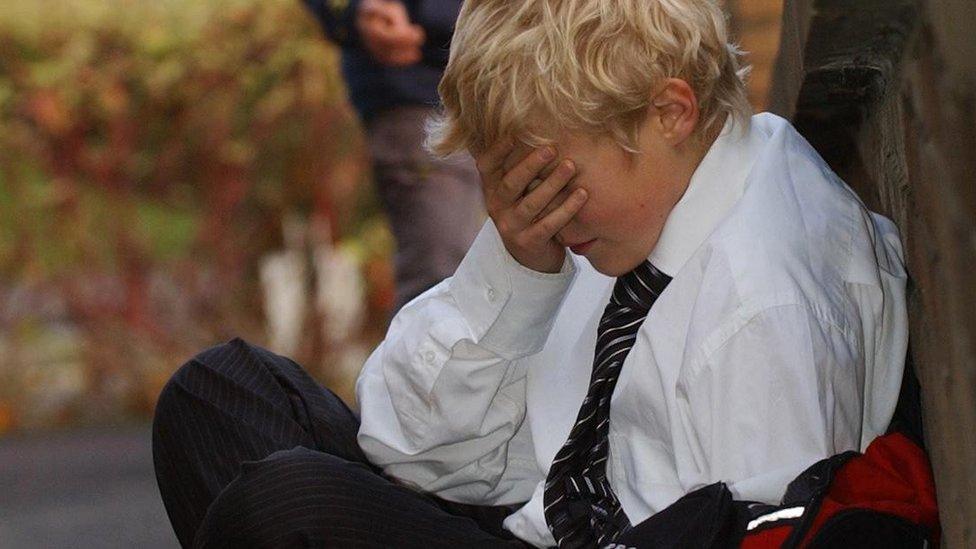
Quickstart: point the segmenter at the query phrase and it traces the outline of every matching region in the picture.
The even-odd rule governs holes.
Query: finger
[[[550,176],[558,166],[560,162],[559,158],[554,158],[550,163],[540,170],[535,179],[540,180],[536,183],[542,183],[540,182]],[[520,156],[516,155],[510,155],[508,159],[506,159],[504,172],[506,172],[516,165],[532,151],[529,149],[528,153],[524,153]],[[536,187],[530,185],[531,188],[526,191],[530,191]]]
[[[369,30],[375,34],[376,38],[386,47],[416,47],[421,45],[423,41],[418,41],[417,36],[411,29],[395,29],[391,27],[383,25],[377,25]]]
[[[504,171],[509,171],[529,154],[530,154],[534,148],[519,141],[505,160],[505,166]],[[552,172],[559,164],[559,158],[554,158],[538,175],[539,179],[544,179],[549,176]]]
[[[355,22],[358,31],[364,35],[368,34],[375,35],[381,30],[384,25],[382,23],[376,16],[360,12]]]
[[[520,200],[516,210],[522,219],[528,221],[534,220],[553,200],[575,175],[575,164],[570,160],[566,159],[558,164],[558,167],[533,190],[527,190],[526,196]]]
[[[364,0],[360,3],[357,14],[366,15],[382,15],[384,11],[384,8],[381,3],[376,0]]]
[[[537,175],[538,179],[544,180],[548,178],[560,165],[560,161],[558,158],[554,158],[550,163],[541,169]],[[572,165],[575,171],[575,164]]]
[[[393,20],[388,9],[383,2],[365,2],[359,6],[357,13],[357,19],[374,21],[387,26],[392,24]]]
[[[382,23],[379,19],[374,18],[370,18],[361,21],[357,28],[364,39],[377,46],[386,46],[389,39],[389,33],[386,25]]]
[[[534,148],[531,146],[524,143],[525,142],[518,141],[513,147],[504,161],[504,167],[503,172],[507,172],[514,168],[516,165],[533,152]]]
[[[426,34],[423,28],[418,25],[410,25],[408,29],[412,38],[418,47],[422,45],[426,42]]]
[[[499,177],[503,174],[503,165],[504,161],[514,146],[512,138],[503,138],[488,147],[485,151],[481,152],[476,155],[476,165],[483,178],[488,178],[495,179]]]
[[[414,48],[405,50],[389,52],[385,52],[378,60],[383,64],[389,66],[405,66],[414,64],[420,61],[422,55],[419,49]]]
[[[540,220],[548,215],[553,211],[560,206],[567,200],[574,189],[567,185],[561,189],[553,199],[544,207],[542,211],[535,216],[533,222]]]
[[[399,47],[395,48],[371,48],[370,51],[377,60],[387,65],[396,64],[400,65],[414,63],[418,62],[422,57],[422,51],[415,47]]]
[[[546,240],[551,239],[565,226],[569,223],[584,204],[588,198],[587,190],[579,188],[572,192],[566,200],[558,207],[550,213],[535,223],[529,230],[532,234],[532,238],[536,240]]]
[[[556,157],[556,150],[549,145],[535,150],[518,164],[504,175],[501,182],[496,190],[502,200],[508,203],[514,203],[523,193],[528,184],[537,177],[540,171]]]
[[[411,50],[418,49],[420,45],[409,35],[395,33],[391,33],[387,30],[368,29],[368,35],[375,49],[392,51],[397,50]]]
[[[388,28],[389,32],[402,35],[411,39],[421,44],[425,38],[425,33],[422,27],[418,25],[410,23],[411,22],[406,18],[389,21]]]
[[[404,57],[410,57],[416,54],[419,58],[420,50],[414,46],[391,45],[389,42],[385,42],[376,38],[375,35],[367,31],[361,31],[361,35],[363,39],[364,46],[371,55],[378,61],[384,64],[389,64],[394,61],[402,61]]]
[[[404,4],[399,1],[387,1],[383,3],[383,12],[385,17],[389,20],[392,25],[399,27],[404,27],[409,26],[410,22],[409,13]]]

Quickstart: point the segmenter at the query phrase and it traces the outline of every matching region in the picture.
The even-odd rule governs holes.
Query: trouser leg
[[[395,267],[396,275],[396,309],[437,283],[453,274],[485,219],[480,180],[473,159],[466,155],[446,160],[432,158],[423,148],[424,122],[432,110],[425,107],[398,107],[377,115],[367,126],[378,193],[387,215],[396,241]]]
[[[473,519],[448,513],[430,499],[410,489],[395,484],[372,472],[368,466],[302,447],[277,452],[260,461],[244,463],[240,475],[232,481],[211,506],[197,534],[195,548],[205,549],[251,547],[270,548],[274,547],[409,548],[480,548],[525,547],[520,541],[500,539],[482,530]]]
[[[358,420],[342,401],[318,385],[296,363],[238,339],[201,353],[185,364],[173,376],[160,395],[153,424],[153,458],[162,498],[181,544],[189,546],[210,503],[238,473],[242,462],[260,460],[277,451],[302,446],[326,452],[351,461],[368,462],[356,442]]]
[[[372,483],[374,492],[385,486],[384,500],[406,505],[425,500],[428,512],[442,512],[442,508],[475,516],[480,524],[497,525],[507,510],[447,504],[390,483],[368,461],[357,444],[358,419],[340,399],[316,383],[300,366],[288,359],[237,339],[199,354],[178,370],[160,394],[153,426],[153,451],[155,468],[162,498],[180,543],[189,548],[199,534],[205,546],[216,544],[236,530],[228,530],[226,516],[250,509],[242,504],[264,494],[276,503],[269,508],[281,520],[275,521],[275,530],[255,530],[253,535],[282,534],[293,519],[299,533],[305,531],[302,520],[325,527],[344,517],[343,513],[308,512],[302,502],[309,493],[327,490],[323,497],[359,498],[372,493],[346,488]],[[286,482],[270,487],[262,484],[267,474],[285,475]],[[468,533],[476,541],[486,534],[470,519]],[[333,534],[327,529],[316,533],[317,539],[332,539]],[[321,473],[326,475],[317,483],[312,479]],[[299,464],[285,458],[300,456]],[[208,517],[206,528],[201,528],[204,517]]]

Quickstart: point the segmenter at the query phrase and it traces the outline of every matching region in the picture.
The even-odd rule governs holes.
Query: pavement
[[[179,548],[159,496],[152,466],[149,425],[113,428],[87,428],[53,433],[7,436],[0,439],[0,549],[63,548],[107,548],[138,547],[142,549]]]

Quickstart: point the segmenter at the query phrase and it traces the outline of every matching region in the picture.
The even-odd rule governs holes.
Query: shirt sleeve
[[[863,355],[848,329],[803,304],[792,303],[743,311],[708,337],[696,359],[692,359],[677,385],[680,428],[686,433],[687,446],[676,448],[680,479],[687,490],[716,481],[727,482],[736,499],[779,503],[789,482],[814,462],[844,451],[858,449],[863,403]]]
[[[528,500],[540,476],[535,460],[525,414],[525,370],[519,359],[540,351],[549,335],[557,311],[576,273],[575,265],[569,255],[559,273],[549,274],[534,272],[518,264],[505,249],[493,224],[489,219],[454,275],[406,305],[393,320],[386,338],[367,360],[356,386],[362,417],[358,441],[369,458],[392,476],[449,500],[502,506]]]

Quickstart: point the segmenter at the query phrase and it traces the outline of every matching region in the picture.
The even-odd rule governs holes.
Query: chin
[[[607,261],[600,258],[592,258],[587,256],[588,261],[595,270],[604,275],[615,278],[623,275],[634,269],[640,262],[630,265],[629,263],[621,261]]]

